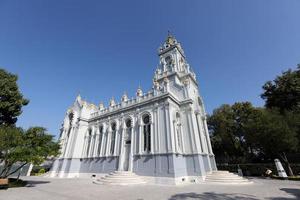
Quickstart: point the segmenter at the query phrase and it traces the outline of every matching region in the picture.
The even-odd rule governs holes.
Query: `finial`
[[[168,36],[171,36],[171,33],[168,29]]]
[[[128,99],[127,92],[125,90],[124,93],[121,99],[123,101],[121,102],[126,102]]]
[[[81,96],[79,92],[76,98],[77,101],[81,101],[82,97],[81,99]]]
[[[99,104],[99,109],[102,110],[104,109],[104,103],[101,101]]]
[[[138,96],[142,96],[143,94],[143,92],[140,86],[139,86],[137,90],[136,96],[137,95]]]
[[[110,105],[111,107],[115,105],[115,101],[113,96],[110,101]]]

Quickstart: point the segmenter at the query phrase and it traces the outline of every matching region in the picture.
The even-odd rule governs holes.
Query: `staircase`
[[[110,173],[107,175],[98,179],[97,179],[92,182],[96,184],[113,185],[126,185],[143,184],[147,182],[144,180],[139,176],[132,172],[128,171],[116,171],[111,173]]]
[[[207,175],[205,179],[205,182],[210,183],[227,184],[248,184],[253,183],[247,179],[237,175],[228,171],[215,171],[211,174]]]

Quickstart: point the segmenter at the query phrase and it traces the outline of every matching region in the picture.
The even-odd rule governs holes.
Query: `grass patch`
[[[272,175],[274,176],[271,176],[271,178],[276,179],[283,180],[287,180],[300,181],[300,176],[290,176],[287,178],[283,178],[276,175]]]

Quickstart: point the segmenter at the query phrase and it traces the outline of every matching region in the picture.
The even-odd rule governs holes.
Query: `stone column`
[[[196,114],[196,118],[199,131],[199,136],[201,147],[201,152],[205,153],[205,144],[203,136],[204,133],[205,135],[204,130],[202,126],[202,122],[200,117],[200,113],[198,112],[194,113]]]
[[[110,140],[111,134],[111,129],[110,124],[107,130],[107,138],[106,142],[107,140],[106,145],[106,151],[105,155],[108,156],[110,155],[110,144],[111,138]]]
[[[181,149],[182,147],[182,152],[183,154],[186,153],[185,148],[185,138],[183,136],[182,124],[180,123],[179,127],[180,131],[180,137],[182,146]]]
[[[131,150],[133,151],[131,151],[133,155],[135,155],[137,151],[137,147],[136,149],[137,143],[137,130],[136,117],[132,117],[132,133],[131,131],[132,135],[131,136],[132,140],[131,147],[132,145]]]
[[[138,123],[139,137],[139,141],[138,154],[141,155],[143,151],[142,146],[142,142],[143,134],[141,120],[140,118],[138,121],[139,125]]]
[[[177,128],[177,124],[176,120],[173,120],[172,127],[174,131],[174,135],[175,147],[175,152],[178,153],[179,153],[179,145],[178,141],[180,138],[178,136]]]
[[[95,138],[94,127],[92,129],[91,139],[90,142],[89,157],[93,157],[94,149],[95,142]]]
[[[66,144],[65,145],[66,130],[64,129],[60,139],[59,141],[61,148],[61,153],[59,157],[62,158],[64,156],[65,152]]]
[[[135,142],[135,137],[133,136],[134,132],[133,130],[133,126],[132,125],[130,134],[131,138],[131,147],[129,157],[130,155],[129,160],[129,165],[128,170],[131,171],[132,171],[133,157],[134,153],[133,152],[134,147],[133,149]],[[133,124],[133,121],[132,122]]]
[[[115,136],[114,134],[115,138],[114,137],[115,141],[114,145],[113,149],[114,147],[113,153],[114,151],[113,155],[116,156],[117,156],[117,150],[119,149],[117,149],[119,134],[120,134],[119,131],[120,130],[118,125],[117,127],[116,125]]]
[[[106,136],[105,132],[106,134],[106,129],[104,128],[107,128],[103,125],[102,133],[99,134],[102,134],[101,146],[100,151],[100,157],[103,156],[105,156],[105,146]]]
[[[95,141],[94,150],[93,157],[98,157],[98,153],[99,141],[99,132],[98,128],[94,128],[96,129],[95,132],[96,136],[95,134]]]
[[[158,134],[157,119],[157,108],[156,106],[153,110],[153,124],[154,122],[153,129],[153,148],[155,148],[151,151],[155,153],[158,152],[158,144],[157,140]]]
[[[188,110],[186,110],[186,112],[188,120],[189,132],[189,136],[191,144],[191,151],[192,153],[196,153],[197,152],[195,138],[195,130],[193,126],[191,110],[191,108],[188,108]]]
[[[167,152],[171,152],[172,150],[171,142],[170,133],[170,122],[168,108],[169,108],[169,104],[167,103],[165,103],[164,108],[165,117],[166,135],[165,133],[166,141],[166,150]]]
[[[121,148],[120,150],[119,159],[118,168],[119,172],[121,170],[123,170],[123,166],[124,154],[124,146],[125,140],[124,142],[124,137],[126,133],[124,133],[128,130],[124,127],[126,127],[125,121],[123,122],[122,123],[121,131],[120,140],[120,145],[121,143],[120,148]]]
[[[87,156],[87,150],[88,138],[89,140],[88,135],[85,134],[84,138],[84,142],[83,147],[82,156],[80,157],[86,158]]]
[[[151,119],[150,130],[150,144],[151,142],[150,147],[150,152],[148,153],[154,153],[154,124],[152,120]],[[152,115],[153,117],[153,114]]]
[[[167,115],[168,113],[168,118],[169,134],[170,142],[171,152],[174,153],[175,151],[175,137],[174,133],[175,134],[174,130],[172,126],[172,121],[173,121],[171,113],[171,108],[168,103],[167,111],[168,109]]]
[[[210,140],[209,133],[207,125],[207,119],[205,115],[203,118],[203,124],[205,132],[206,139],[208,148],[208,152],[211,154],[213,154],[213,153]]]
[[[65,155],[64,157],[68,158],[69,156],[69,151],[71,144],[71,140],[73,133],[73,127],[70,127],[71,130],[70,131],[69,136],[67,136],[66,144],[67,142],[66,146]]]

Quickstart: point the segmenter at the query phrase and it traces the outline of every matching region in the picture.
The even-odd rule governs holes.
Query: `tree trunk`
[[[291,166],[287,158],[285,153],[283,151],[282,155],[280,155],[282,159],[285,163],[285,164],[288,169],[288,175],[290,176],[294,176],[294,174],[292,170]]]

